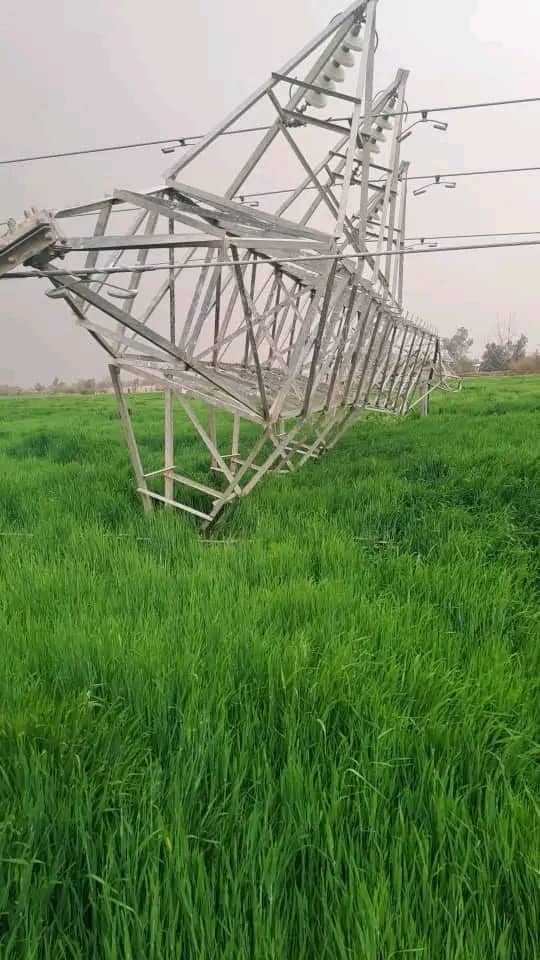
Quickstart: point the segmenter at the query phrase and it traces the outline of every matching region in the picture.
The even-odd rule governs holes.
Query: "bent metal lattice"
[[[373,94],[376,0],[353,3],[210,134],[193,143],[177,142],[182,158],[167,171],[162,185],[144,193],[120,188],[106,199],[49,214],[33,210],[20,225],[10,221],[7,234],[0,241],[0,275],[23,263],[52,285],[47,295],[64,299],[76,318],[109,355],[112,380],[139,492],[146,511],[157,501],[187,511],[209,526],[231,500],[248,494],[268,471],[292,471],[329,450],[352,424],[367,411],[403,416],[418,403],[425,413],[430,392],[447,381],[438,335],[407,316],[402,304],[407,178],[407,164],[400,162],[400,136],[403,129],[407,72],[401,69],[386,89]],[[164,390],[164,464],[161,470],[145,472],[122,384],[122,370]],[[174,448],[174,413],[179,402],[208,452],[214,479],[212,486],[181,474],[181,452]],[[296,178],[297,186],[256,201],[275,184],[275,175]],[[188,167],[195,172],[197,183],[212,181],[213,191],[183,182]],[[223,417],[215,417],[218,410],[231,415],[224,448]],[[196,506],[179,498],[186,488],[196,492]],[[254,443],[252,427],[243,441],[246,422],[260,427]],[[327,116],[329,101],[339,120]],[[71,235],[71,223],[84,235]],[[225,177],[237,169],[227,188]],[[123,214],[133,217],[127,230]]]

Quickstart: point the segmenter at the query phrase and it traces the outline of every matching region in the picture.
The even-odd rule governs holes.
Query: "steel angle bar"
[[[181,502],[156,493],[150,490],[144,491],[144,488],[137,490],[141,493],[152,499],[190,514],[200,519],[207,521],[210,519],[210,515],[189,506]]]
[[[259,348],[263,339],[265,340],[269,348],[269,354],[266,363],[267,372],[272,370],[271,362],[274,360],[276,366],[280,368],[286,375],[289,369],[286,360],[279,349],[276,341],[267,327],[265,321],[259,318],[258,322],[257,341],[257,348]],[[296,390],[294,383],[291,389]],[[300,393],[297,391],[299,398]]]
[[[225,336],[226,329],[228,328],[228,324],[224,323],[220,329],[219,339],[218,341],[220,348],[224,347],[230,343],[242,333],[247,331],[247,325],[241,324],[232,334]],[[253,319],[254,326],[259,322],[274,314],[276,309],[275,307],[268,311],[263,311],[263,313],[259,313],[254,306],[255,315]],[[214,347],[209,346],[196,355],[199,360],[211,353]],[[290,307],[291,297],[286,300],[281,302],[279,306],[285,308]],[[257,302],[252,298],[250,293],[250,301],[253,305]],[[236,288],[234,292],[235,299],[239,296]]]
[[[342,278],[336,283],[337,291],[333,306],[324,325],[319,327],[315,341],[310,374],[313,370],[313,379],[309,388],[310,396],[313,395],[327,375],[329,365],[332,361],[333,355],[331,348],[331,340],[335,330],[341,321],[341,317],[349,285],[349,277]],[[320,343],[318,355],[315,359],[317,344]]]
[[[298,420],[288,433],[280,436],[281,445],[274,448],[265,461],[252,471],[252,476],[242,491],[242,496],[248,495],[263,477],[270,471],[272,467],[283,455],[283,450],[306,426],[306,421]],[[249,455],[242,463],[236,477],[238,481],[243,480],[247,472],[251,470],[258,455],[270,438],[270,434],[273,428],[268,425],[253,447]],[[222,501],[214,506],[210,523],[214,521],[233,495],[232,489],[230,486],[225,493]]]
[[[407,409],[407,413],[409,413],[419,405],[424,400],[437,390],[441,388],[438,382],[430,385],[428,389],[412,403],[410,403]]]
[[[129,335],[120,333],[115,329],[110,329],[104,326],[92,317],[90,319],[87,314],[81,321],[81,325],[85,327],[89,332],[93,332],[106,340],[110,339],[110,348],[114,355],[118,360],[125,359],[133,361],[133,355],[126,352],[129,350],[139,350],[141,345],[136,339],[136,334]],[[137,359],[164,363],[164,359],[158,348],[149,345],[145,345],[145,353],[136,355]],[[71,306],[71,298],[68,296],[64,298]],[[120,347],[124,347],[124,352],[120,352]]]
[[[204,348],[199,352],[193,352],[193,356],[199,361],[214,353],[216,346],[218,349],[218,362],[223,364],[226,351],[232,344],[246,333],[248,328],[246,323],[240,323],[229,335],[222,332],[228,328],[228,320],[232,314],[237,299],[239,295],[237,290],[236,290],[228,305],[224,321],[220,329],[216,343]],[[254,319],[253,323],[254,327],[258,321]]]
[[[376,163],[370,160],[370,167],[378,171],[390,174],[392,172],[390,168],[379,163]],[[340,152],[342,148],[343,144],[340,146],[335,148],[329,152],[331,156],[345,160],[347,155]],[[372,120],[378,116],[382,116],[377,112],[376,101],[374,101],[373,113],[372,114]],[[348,135],[346,139],[348,140]]]
[[[168,279],[163,281],[156,293],[144,311],[140,319],[140,323],[146,324],[164,298],[169,291],[170,283],[170,273]],[[175,280],[179,277],[185,265],[188,264],[196,252],[196,247],[190,249],[185,259],[174,267],[174,276]]]
[[[368,327],[368,323],[371,323],[373,314],[375,314],[377,309],[377,305],[374,299],[370,298],[365,304],[364,310],[359,315],[363,314],[360,324],[354,348],[351,355],[351,361],[341,404],[346,405],[352,404],[355,400],[349,401],[349,396],[353,383],[354,378],[361,356],[362,347],[365,342],[365,338]],[[362,377],[361,373],[360,382]]]
[[[336,287],[331,305],[329,318],[323,338],[321,352],[323,367],[332,359],[334,351],[337,347],[345,316],[345,306],[348,301],[348,293],[353,282],[348,274],[339,274],[339,282],[336,283]]]
[[[77,325],[82,325],[87,327],[87,321],[84,314],[77,305],[76,298],[67,295],[64,300],[75,316]],[[114,352],[107,340],[97,331],[88,329],[90,336],[100,345],[112,360],[116,359]],[[56,289],[61,288],[61,282],[51,277],[51,282]]]
[[[403,327],[403,333],[398,350],[398,354],[390,372],[384,385],[387,389],[387,394],[383,409],[389,408],[389,406],[396,377],[401,361],[405,344],[409,330],[407,323]]]
[[[402,411],[407,410],[408,412],[410,399],[413,395],[418,386],[423,371],[428,360],[430,349],[433,343],[433,339],[429,338],[418,369],[414,376],[411,384],[403,402]]]
[[[213,498],[220,498],[222,494],[222,490],[210,487],[192,479],[179,474],[173,469],[170,473],[171,477],[175,484],[188,486]]]
[[[400,71],[392,84],[378,95],[373,102],[373,113],[379,115],[394,93],[399,82]],[[346,134],[335,146],[334,150],[328,153],[338,155],[340,161],[332,175],[341,174],[347,160],[347,154],[338,153],[346,143],[350,143],[350,129]],[[316,196],[307,211],[302,218],[302,223],[308,223],[320,205],[321,201],[320,197]],[[368,193],[365,191],[361,198],[360,211],[360,222],[367,221],[367,211]],[[365,253],[367,263],[373,268],[374,259],[365,246],[361,245],[357,251]],[[373,164],[371,158],[367,172],[369,181],[369,167],[391,172],[389,168],[384,168],[379,165]],[[278,213],[287,207],[288,200],[284,202]],[[309,185],[309,181],[304,181],[304,189]],[[319,172],[319,168],[314,168]]]
[[[410,330],[411,334],[407,354],[402,364],[398,379],[392,406],[392,411],[397,412],[398,403],[400,405],[402,390],[403,386],[413,352],[419,333],[418,329],[411,325]],[[390,409],[390,397],[387,405],[387,409]]]
[[[111,202],[113,207],[121,206],[123,201],[111,195],[99,200],[92,202],[58,210],[54,214],[55,219],[71,219],[87,215],[93,213],[98,213],[105,206]],[[162,184],[152,189],[144,192],[148,194],[158,193],[164,189]]]
[[[291,194],[287,198],[280,206],[276,212],[276,216],[282,216],[285,211],[302,195],[309,186],[311,182],[311,177],[307,176]],[[329,151],[323,159],[312,169],[317,176],[324,170],[332,155],[332,151]],[[349,136],[348,130],[338,143],[337,146],[339,150],[348,142]]]
[[[367,349],[365,353],[363,362],[352,402],[352,406],[361,403],[360,397],[363,389],[366,378],[369,373],[369,365],[381,323],[382,315],[381,307],[377,307],[369,340]]]
[[[184,379],[184,375],[176,371],[171,376],[170,369],[163,372],[156,368],[149,368],[129,359],[115,359],[116,365],[123,370],[136,376],[141,377],[147,382],[151,383],[161,390],[171,389],[178,396],[187,396],[200,401],[209,406],[218,404],[220,409],[259,425],[261,424],[261,414],[256,414],[240,402],[227,397],[218,400],[215,395],[210,393],[205,382],[201,380],[194,383]]]
[[[241,336],[243,331],[248,328],[239,321],[236,327],[230,335],[227,334],[233,316],[235,307],[239,297],[239,293],[233,266],[231,260],[230,267],[230,277],[222,285],[221,291],[223,296],[225,290],[232,286],[228,304],[224,314],[223,322],[220,326],[218,338],[219,349],[222,356],[217,358],[222,360],[228,346]],[[244,276],[250,265],[245,265],[240,268]],[[205,355],[207,351],[203,350],[197,357]],[[267,286],[265,282],[263,289]]]
[[[208,315],[206,311],[215,293],[218,280],[221,276],[221,265],[211,264],[215,257],[215,250],[208,250],[199,276],[194,294],[185,320],[179,342],[180,349],[185,350],[188,355],[192,355],[195,349],[202,328]],[[202,307],[195,322],[200,299],[208,280],[208,285]],[[224,260],[223,246],[221,252]],[[213,265],[212,271],[210,276],[210,269]]]
[[[225,232],[222,228],[214,227],[205,219],[199,224],[197,220],[180,211],[171,201],[162,197],[150,196],[126,190],[115,190],[115,196],[121,199],[142,207],[148,211],[162,216],[168,219],[172,219],[196,229],[200,227],[201,233],[209,233],[220,239],[224,238]],[[193,215],[198,211],[192,210]]]
[[[401,386],[400,395],[401,403],[398,412],[401,416],[405,409],[410,387],[415,377],[418,366],[418,362],[421,358],[426,339],[426,335],[422,332],[419,343],[408,370],[408,376],[406,376],[405,383]]]
[[[173,393],[171,389],[167,389],[164,393],[164,450],[165,466],[171,469],[174,465],[174,424]],[[168,252],[169,262],[169,337],[171,344],[176,344],[176,305],[175,256],[174,248],[170,248]],[[164,483],[165,497],[172,497],[174,493],[174,483],[169,470],[165,476]],[[173,219],[169,219],[169,234],[174,236],[175,224]]]
[[[387,336],[393,321],[391,317],[386,316],[381,309],[380,318],[386,317],[383,327],[382,332],[379,337],[379,342],[367,381],[367,385],[363,390],[363,405],[370,404],[370,395],[383,354],[387,341]]]
[[[143,274],[140,272],[134,272],[130,278],[128,288],[129,294],[122,303],[122,307],[127,313],[131,313],[134,305],[134,300],[133,295],[137,295]],[[149,238],[153,235],[156,228],[158,217],[157,213],[150,213],[146,221],[144,236]],[[136,267],[143,267],[147,262],[149,251],[149,247],[144,247],[138,251],[136,261]]]
[[[441,342],[438,336],[436,338],[434,355],[431,368],[428,382],[431,384],[435,376],[435,371],[437,363],[439,363],[439,370],[440,368]],[[440,377],[442,380],[442,370],[440,373]]]
[[[266,426],[245,460],[241,464],[238,471],[234,474],[234,479],[223,493],[222,499],[218,503],[214,504],[210,517],[209,523],[213,522],[227,503],[237,495],[236,491],[240,483],[248,472],[259,453],[263,448],[269,437],[269,427]]]
[[[306,79],[310,82],[315,80],[325,66],[330,60],[346,36],[355,21],[354,11],[352,16],[346,14],[343,21],[336,20],[330,24],[330,28],[325,38],[329,41],[308,72]],[[240,189],[267,151],[277,135],[278,125],[277,120],[251,155],[231,184],[227,192],[227,197],[234,196]],[[294,111],[304,96],[302,90],[297,90],[290,97],[285,108]],[[270,80],[268,87],[275,86],[275,81]]]
[[[328,120],[323,120],[318,118],[311,114],[301,113],[295,110],[289,109],[286,107],[282,107],[282,111],[284,118],[296,124],[311,125],[338,134],[345,135],[348,141],[351,132],[345,127]]]
[[[255,294],[257,279],[257,273],[259,262],[257,255],[253,254],[251,265],[250,278],[250,298],[252,302],[255,302]],[[244,369],[247,369],[249,361],[250,349],[250,339],[246,320],[245,325],[246,326],[244,348],[243,365]],[[236,284],[236,290],[238,293],[238,284]]]
[[[171,189],[180,193],[194,198],[199,201],[209,202],[216,206],[216,210],[221,210],[227,213],[241,213],[243,225],[251,225],[259,229],[263,228],[268,229],[274,227],[284,236],[299,237],[305,240],[319,240],[328,243],[329,235],[322,231],[300,225],[293,221],[262,211],[253,212],[241,204],[195,187],[174,181],[170,186]],[[278,122],[276,132],[279,132],[279,122]]]
[[[240,492],[240,489],[228,467],[225,461],[220,454],[215,443],[205,430],[186,398],[176,395],[177,400],[186,413],[192,424],[207,448],[220,467],[227,479],[233,486],[234,492]]]
[[[221,246],[221,239],[212,234],[194,234],[156,235],[150,237],[146,234],[84,237],[67,237],[59,252],[65,253],[90,251],[97,258],[98,252],[117,251],[127,252],[132,250],[149,249],[147,250],[158,249],[168,250],[173,248]],[[96,259],[89,265],[94,267]],[[84,267],[89,266],[88,261]]]
[[[394,125],[390,161],[391,174],[387,177],[382,208],[380,217],[381,223],[379,234],[379,239],[374,259],[375,263],[374,269],[378,272],[380,268],[380,260],[384,243],[384,233],[387,228],[389,205],[397,190],[399,173],[400,137],[403,125],[403,117],[399,117]],[[405,102],[405,92],[408,75],[407,71],[400,71],[399,91],[397,91],[399,108],[402,112]],[[390,246],[387,249],[386,270],[391,263]]]
[[[319,301],[324,295],[332,267],[332,260],[330,256],[328,264],[327,271],[320,277],[300,326],[296,339],[292,344],[288,356],[289,375],[282,385],[272,405],[271,412],[273,419],[278,418],[292,383],[295,379],[305,360],[304,355],[307,341],[317,312]]]
[[[381,375],[379,388],[375,404],[376,408],[380,408],[380,402],[391,359],[399,325],[390,318],[390,323],[392,330],[382,372]]]
[[[301,416],[305,417],[309,411],[309,407],[321,345],[324,330],[326,322],[335,280],[337,268],[337,261],[334,261],[330,269],[327,282],[322,306],[315,340],[313,346],[313,351],[303,407],[301,412]]]
[[[248,336],[255,366],[263,413],[265,420],[268,420],[270,411],[269,410],[265,387],[252,321],[252,311],[245,288],[242,272],[238,264],[238,253],[235,247],[231,244],[231,252],[234,262],[238,287],[248,329]]]
[[[106,205],[101,208],[97,217],[94,232],[93,240],[97,243],[101,242],[107,228],[112,208],[112,201],[109,201]],[[85,268],[89,269],[95,266],[97,262],[99,251],[94,249],[89,252],[86,258],[85,264]],[[72,245],[72,241],[68,241],[63,243],[63,251],[68,251]]]
[[[324,409],[328,411],[331,405],[337,378],[344,355],[345,347],[347,342],[353,311],[356,304],[358,289],[358,285],[353,283],[349,297],[349,300],[343,325],[341,332],[339,344],[331,375],[327,396]]]
[[[395,236],[397,203],[398,191],[391,188],[390,190],[389,209],[386,224],[386,228],[381,230],[380,238],[382,243],[386,248],[388,254],[398,245]],[[389,256],[385,258],[383,272],[387,280],[387,289],[392,300],[395,301],[395,285],[394,278],[399,260]]]
[[[82,297],[111,317],[160,348],[165,352],[188,367],[228,395],[250,407],[251,406],[236,388],[232,390],[232,384],[222,375],[216,374],[212,369],[187,358],[178,348],[166,339],[125,312],[116,307],[100,296],[87,288],[84,284],[65,278],[62,287],[73,293]],[[256,408],[251,408],[256,412]]]
[[[270,80],[263,84],[222,122],[211,131],[185,155],[166,172],[166,178],[173,178],[209,146],[222,133],[227,130],[261,99],[270,87],[274,85],[274,81]],[[354,17],[362,12],[365,6],[365,0],[352,4],[309,43],[294,57],[283,66],[279,72],[287,74],[294,70],[334,33],[341,32],[345,35]],[[317,65],[320,70],[326,61]]]
[[[174,345],[176,342],[176,286],[175,263],[174,249],[169,249],[169,262],[170,266],[169,275],[169,290],[170,312],[170,340]],[[174,234],[175,224],[172,218],[169,222],[169,232],[172,237]]]
[[[294,328],[297,317],[300,313],[299,303],[302,296],[310,293],[307,289],[302,291],[299,284],[295,283],[292,290],[283,304],[283,309],[281,319],[276,334],[276,339],[280,353],[288,369],[289,363],[290,340],[294,335]],[[293,316],[289,328],[287,325],[291,311]],[[281,287],[285,291],[286,287]]]
[[[375,36],[376,4],[377,0],[368,0],[366,15],[365,41],[362,51],[357,83],[356,94],[357,101],[364,99],[364,112],[367,117],[371,117],[373,89],[373,64]],[[346,152],[347,158],[345,162],[340,207],[336,227],[336,236],[340,235],[343,228],[349,194],[358,135],[362,117],[360,102],[355,102],[351,123],[351,132],[348,147]],[[369,175],[369,171],[366,166],[363,170],[363,179]]]
[[[292,352],[295,341],[297,322],[300,321],[300,328],[304,322],[304,318],[300,308],[299,298],[297,303],[292,302],[293,314],[293,318],[290,330],[288,336],[288,343],[286,357],[287,366],[290,368]],[[311,304],[315,297],[315,290],[311,290],[309,293],[309,303]],[[307,311],[307,306],[305,308]]]
[[[399,70],[392,84],[375,97],[360,129],[360,139],[368,135],[371,130],[371,125],[375,116],[381,116],[395,95],[402,77]],[[368,153],[366,164],[362,158],[362,181],[359,214],[359,237],[361,248],[366,250],[365,243],[369,215],[368,215],[371,157]],[[367,73],[367,87],[371,95],[373,80],[373,69]],[[375,271],[375,259],[369,260],[369,264]],[[373,58],[373,46],[371,46],[371,55]],[[365,157],[365,149],[362,156]]]
[[[321,431],[314,425],[315,441],[307,445],[307,449],[302,453],[299,460],[298,467],[303,466],[307,461],[315,456],[318,457],[316,452],[319,448],[323,448],[325,439],[328,434],[334,425],[335,417],[323,411],[319,416],[318,423],[328,421]]]
[[[150,499],[150,492],[147,486],[137,443],[128,409],[124,397],[120,380],[119,367],[110,364],[109,369],[122,425],[136,479],[138,491],[141,495],[144,509],[146,513],[152,512],[152,505]]]
[[[309,177],[311,181],[319,193],[321,199],[327,206],[333,217],[337,216],[338,210],[333,200],[326,189],[321,183],[288,129],[283,122],[283,116],[280,105],[272,91],[269,91],[268,95],[280,118],[280,131],[287,141],[292,150]]]
[[[281,443],[277,443],[273,452],[269,455],[267,459],[252,476],[246,485],[243,490],[243,496],[248,495],[257,484],[263,477],[278,458],[283,459],[283,449],[287,446],[287,441],[291,439],[306,425],[301,419],[294,428],[285,436],[280,438]]]
[[[246,292],[247,301],[251,312],[252,324],[258,323],[259,328],[255,337],[257,348],[259,348],[265,332],[265,320],[272,312],[270,305],[275,298],[277,292],[279,296],[279,286],[275,270],[272,270],[272,282],[261,314],[256,309],[254,301]]]
[[[122,249],[114,253],[100,269],[100,275],[95,275],[95,280],[92,279],[92,274],[88,275],[88,287],[98,293],[106,283],[110,275],[109,270],[114,270],[119,262],[124,252]],[[137,213],[132,222],[128,233],[129,237],[135,235],[146,219],[148,213],[146,210],[142,210]],[[86,303],[81,308],[84,314],[89,309],[90,305]],[[92,266],[97,268],[97,260]]]
[[[301,80],[281,73],[273,72],[272,77],[274,80],[287,83],[291,86],[296,86],[308,91],[313,91],[328,96],[333,99],[337,99],[355,105],[361,106],[363,102],[361,98],[343,93],[341,93],[337,90],[333,90],[327,87],[322,87],[316,84]]]
[[[405,230],[407,206],[408,180],[408,172],[410,164],[407,162],[401,162],[399,178],[401,188],[399,202],[399,227],[397,232],[399,233],[399,249],[403,250],[405,242]],[[401,307],[403,303],[404,256],[397,258],[397,262],[394,262],[394,270],[392,288],[392,296]]]
[[[291,458],[291,452],[287,447],[283,445],[282,436],[278,436],[274,430],[270,430],[270,439],[274,447],[280,451],[281,459],[281,463],[286,464],[288,472],[294,472],[295,468]],[[269,469],[276,470],[276,465]]]

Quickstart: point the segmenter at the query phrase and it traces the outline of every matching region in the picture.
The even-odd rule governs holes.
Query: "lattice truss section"
[[[402,416],[419,403],[424,411],[430,391],[446,383],[438,335],[407,316],[402,305],[407,165],[400,162],[400,134],[403,127],[407,72],[400,69],[388,87],[373,95],[376,0],[354,3],[204,139],[184,149],[159,186],[147,192],[118,189],[107,199],[47,215],[34,211],[0,241],[0,274],[24,262],[50,281],[49,296],[64,299],[77,320],[108,353],[113,384],[136,479],[146,511],[158,500],[193,514],[208,526],[229,502],[250,492],[268,471],[289,472],[327,451],[358,418],[370,411]],[[125,396],[122,371],[164,390],[163,468],[148,471],[143,464]],[[181,474],[181,452],[174,449],[174,421],[178,402],[207,451],[212,474],[202,480]],[[271,188],[275,177],[297,179],[296,188],[258,202],[248,195]],[[267,127],[254,145],[253,132],[237,136],[240,127]],[[188,168],[212,190],[184,182]],[[217,411],[230,415],[230,426],[221,431],[224,419]],[[329,104],[341,120],[328,119]],[[220,184],[230,171],[233,180]]]

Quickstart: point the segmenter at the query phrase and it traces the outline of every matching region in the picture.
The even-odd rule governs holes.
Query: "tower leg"
[[[164,466],[166,471],[172,471],[174,467],[174,430],[173,407],[173,394],[172,390],[168,389],[164,393]],[[165,472],[164,477],[164,495],[169,500],[173,500],[174,490],[174,481],[170,473]]]
[[[216,410],[213,406],[209,408],[209,434],[213,444],[217,449],[217,425]],[[218,464],[217,459],[213,453],[211,456],[211,469],[217,468]]]
[[[236,462],[239,456],[240,421],[240,417],[234,413],[233,418],[232,447],[231,448],[231,472],[234,474],[237,468],[237,464]]]
[[[145,513],[152,513],[152,504],[151,499],[146,492],[148,490],[145,476],[143,470],[137,443],[133,429],[129,412],[124,397],[120,381],[120,372],[118,367],[114,365],[109,365],[109,369],[119,411],[121,421],[138,487],[142,500]]]

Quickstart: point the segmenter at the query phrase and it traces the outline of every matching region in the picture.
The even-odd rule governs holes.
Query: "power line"
[[[463,171],[448,173],[407,176],[407,181],[433,179],[437,177],[444,178],[450,178],[480,176],[529,172],[540,172],[540,165],[512,168],[502,168],[479,170]],[[292,187],[260,192],[238,194],[236,198],[247,199],[283,195],[295,192],[298,187]],[[317,186],[306,186],[305,190],[318,190]],[[382,178],[373,182],[384,182]]]
[[[161,139],[135,142],[75,150],[24,156],[0,160],[0,165],[7,165],[30,162],[64,158],[134,149],[153,146],[174,145],[178,147],[188,147],[203,139],[207,134],[198,134],[172,137]],[[431,113],[457,111],[536,103],[540,102],[540,97],[529,97],[504,100],[442,106],[404,111],[375,114],[371,114],[369,118],[374,119],[380,116],[394,117],[422,115]],[[255,132],[264,132],[272,129],[273,124],[222,131],[218,136],[230,136]],[[350,117],[331,117],[332,122],[347,122]]]
[[[521,104],[540,102],[540,97],[529,97],[527,98],[521,98],[496,101],[479,102],[455,105],[442,106],[413,110],[409,110],[398,113],[389,113],[383,115],[390,116],[401,116],[422,115],[425,113],[457,111],[463,110],[478,109]],[[372,116],[379,116],[375,114]]]
[[[84,268],[72,270],[30,271],[12,271],[0,277],[0,280],[15,279],[65,277],[77,278],[87,276],[122,274],[134,274],[170,270],[170,263],[142,266],[131,266],[103,268]],[[378,255],[382,258],[391,257],[469,251],[540,246],[540,240],[506,241],[489,244],[479,244],[455,245],[443,247],[386,251]],[[286,263],[296,264],[318,262],[330,262],[336,260],[363,260],[374,256],[372,252],[357,253],[321,254],[296,257],[268,258],[264,260],[265,265],[274,265],[279,266]],[[254,262],[250,258],[236,261],[225,260],[212,262],[212,267],[221,266],[250,265]],[[178,265],[184,269],[198,269],[205,264],[206,260],[201,259]]]
[[[54,153],[24,156],[0,161],[0,165],[6,165],[45,160],[65,158],[108,152],[121,151],[151,146],[168,145],[174,145],[175,148],[192,146],[194,142],[204,139],[205,134],[146,141],[142,141],[91,148]],[[225,131],[219,136],[227,136],[266,131],[271,128],[267,125],[248,127],[230,131]]]
[[[506,168],[487,169],[483,170],[463,171],[452,173],[407,176],[407,180],[413,180],[430,179],[440,175],[441,178],[450,177],[454,178],[459,177],[482,176],[516,173],[531,172],[536,172],[540,171],[540,166],[527,166],[529,167]]]
[[[481,176],[530,172],[540,172],[540,166],[527,166],[514,168],[501,168],[481,170],[463,171],[448,173],[408,176],[407,181],[418,180],[435,179],[436,177],[451,178]],[[291,187],[272,190],[237,194],[233,199],[243,200],[285,195],[295,192],[298,187]],[[126,208],[118,207],[111,210],[114,214],[136,212],[138,208],[132,207]],[[317,190],[317,186],[309,185],[304,188],[305,192]],[[78,216],[91,216],[95,214],[91,212],[78,214]],[[506,234],[486,234],[485,236],[500,236]],[[70,156],[73,154],[57,154],[52,156]],[[4,163],[16,162],[18,161],[0,161],[0,165]],[[471,236],[483,236],[483,234],[471,234]],[[516,236],[523,232],[515,231]],[[385,182],[381,179],[373,182]],[[251,128],[255,129],[267,129],[265,128]]]
[[[477,233],[469,233],[446,235],[436,235],[430,236],[426,235],[415,237],[406,237],[403,242],[405,243],[446,240],[455,239],[491,238],[504,237],[531,236],[540,236],[540,230],[536,231],[521,231],[499,232]],[[372,238],[365,242],[378,242],[378,238]]]

